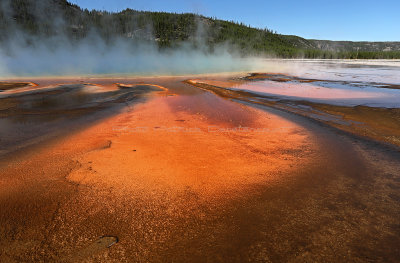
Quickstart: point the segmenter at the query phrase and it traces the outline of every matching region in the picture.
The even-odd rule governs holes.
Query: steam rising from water
[[[250,57],[244,58],[238,55],[230,45],[222,45],[218,47],[211,53],[202,48],[194,49],[190,43],[182,45],[179,49],[160,52],[156,44],[129,42],[121,38],[114,40],[112,44],[108,44],[94,33],[91,36],[77,43],[72,43],[64,36],[48,39],[40,39],[36,38],[27,46],[25,36],[9,40],[6,45],[0,43],[0,78],[63,75],[97,75],[101,74],[126,75],[172,75],[249,71],[256,72],[286,73],[292,75],[311,78],[334,80],[374,82],[400,84],[400,61],[352,61],[334,60],[289,60],[271,59]]]
[[[244,59],[229,52],[227,48],[219,47],[212,53],[207,53],[200,50],[195,50],[185,46],[178,50],[166,52],[159,52],[157,46],[137,44],[133,47],[122,40],[117,40],[113,45],[106,45],[99,37],[83,41],[78,44],[71,44],[66,41],[60,41],[55,48],[45,41],[38,40],[34,45],[24,46],[15,41],[5,53],[4,49],[0,50],[0,77],[10,76],[65,75],[107,74],[189,74],[255,70],[255,59]]]
[[[160,51],[155,37],[152,33],[151,21],[147,24],[148,32],[138,40],[131,39],[127,36],[121,36],[106,41],[92,28],[89,34],[84,39],[73,40],[64,33],[69,24],[63,20],[63,13],[58,9],[58,5],[52,0],[31,1],[28,7],[34,18],[42,21],[48,19],[46,25],[50,27],[50,32],[57,32],[49,36],[44,37],[47,33],[40,32],[36,35],[28,34],[14,21],[11,0],[2,0],[0,4],[0,17],[5,17],[7,22],[5,26],[10,34],[0,42],[0,77],[6,77],[62,75],[115,74],[152,75],[150,74],[165,75],[207,73],[241,71],[250,71],[255,69],[255,59],[244,59],[240,57],[233,47],[227,44],[222,44],[210,52],[203,40],[207,37],[207,26],[197,17],[197,30],[187,43],[182,43],[178,49]],[[135,31],[135,21],[131,21],[132,32]],[[49,7],[53,8],[45,12]]]

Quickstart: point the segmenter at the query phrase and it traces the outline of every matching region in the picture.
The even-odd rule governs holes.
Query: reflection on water
[[[285,73],[291,75],[307,78],[328,80],[337,81],[350,81],[370,82],[396,84],[400,84],[400,60],[269,60],[269,64],[264,71],[265,72]]]
[[[400,90],[396,89],[385,89],[372,86],[363,86],[363,87],[340,83],[325,82],[303,83],[296,83],[294,82],[282,83],[267,80],[249,83],[232,87],[234,89],[238,89],[253,92],[261,95],[274,96],[281,98],[296,100],[306,100],[316,102],[326,103],[335,105],[352,106],[362,105],[376,107],[381,107],[396,108],[400,107]]]
[[[354,106],[361,105],[375,107],[400,108],[400,61],[366,61],[362,62],[358,61],[297,61],[286,60],[288,61],[277,60],[275,66],[289,74],[253,74],[244,79],[252,81],[238,83],[235,85],[224,85],[225,88],[237,89],[252,92],[257,94],[286,99],[295,100],[301,100],[345,106]],[[222,84],[218,82],[217,86]],[[206,83],[211,84],[207,80]]]

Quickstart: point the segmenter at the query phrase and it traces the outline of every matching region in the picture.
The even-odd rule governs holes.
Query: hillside
[[[372,51],[376,52],[389,51],[400,51],[400,42],[363,42],[341,41],[317,40],[308,40],[313,43],[315,48],[332,51]]]
[[[174,49],[186,45],[209,52],[213,51],[215,47],[225,45],[231,52],[235,51],[242,55],[261,55],[288,58],[298,57],[313,58],[400,58],[400,42],[343,42],[320,40],[309,40],[297,36],[281,35],[269,29],[258,29],[239,23],[210,18],[194,14],[179,14],[159,12],[145,12],[128,9],[118,13],[112,13],[104,11],[91,11],[85,10],[64,0],[44,0],[40,1],[28,0],[2,0],[0,7],[0,42],[3,46],[8,40],[18,38],[29,44],[36,38],[47,39],[61,36],[72,42],[78,42],[88,37],[95,35],[110,43],[121,38],[126,41],[156,44],[162,50]]]

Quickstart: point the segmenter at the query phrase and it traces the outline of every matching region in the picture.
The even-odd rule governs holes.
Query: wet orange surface
[[[257,183],[279,180],[274,172],[279,171],[284,173],[296,165],[307,162],[306,158],[287,156],[286,152],[299,152],[311,145],[307,140],[308,133],[297,125],[273,115],[268,115],[258,110],[238,107],[245,120],[244,124],[250,126],[243,126],[230,120],[214,121],[200,114],[192,114],[172,108],[182,98],[174,97],[155,98],[151,102],[136,107],[134,111],[123,114],[114,120],[101,124],[90,129],[85,136],[79,135],[75,142],[92,138],[110,140],[110,149],[88,153],[76,160],[83,166],[69,174],[68,179],[81,184],[103,184],[108,187],[115,187],[123,193],[140,191],[151,192],[154,187],[166,188],[176,192],[189,188],[197,194],[208,198],[235,193]],[[105,130],[105,134],[98,131]]]
[[[123,82],[123,89],[159,87],[139,101],[125,101],[123,108],[81,128],[8,155],[0,160],[0,223],[0,255],[3,262],[80,262],[275,262],[346,261],[361,262],[367,259],[373,259],[394,262],[400,253],[398,249],[399,199],[398,155],[362,143],[358,144],[345,137],[295,116],[265,108],[257,108],[226,99],[183,83],[186,78],[155,78],[150,81],[144,78],[125,80],[90,80],[91,87],[112,85]]]

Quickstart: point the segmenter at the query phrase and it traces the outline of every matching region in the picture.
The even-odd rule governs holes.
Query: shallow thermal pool
[[[275,68],[282,69],[284,73],[289,75],[285,81],[273,79],[261,79],[234,86],[229,88],[249,91],[258,94],[293,100],[302,100],[347,106],[353,106],[362,105],[375,107],[400,108],[400,61],[346,61],[342,60],[336,61],[290,61],[292,60],[284,61],[280,60],[275,62],[278,66]]]

